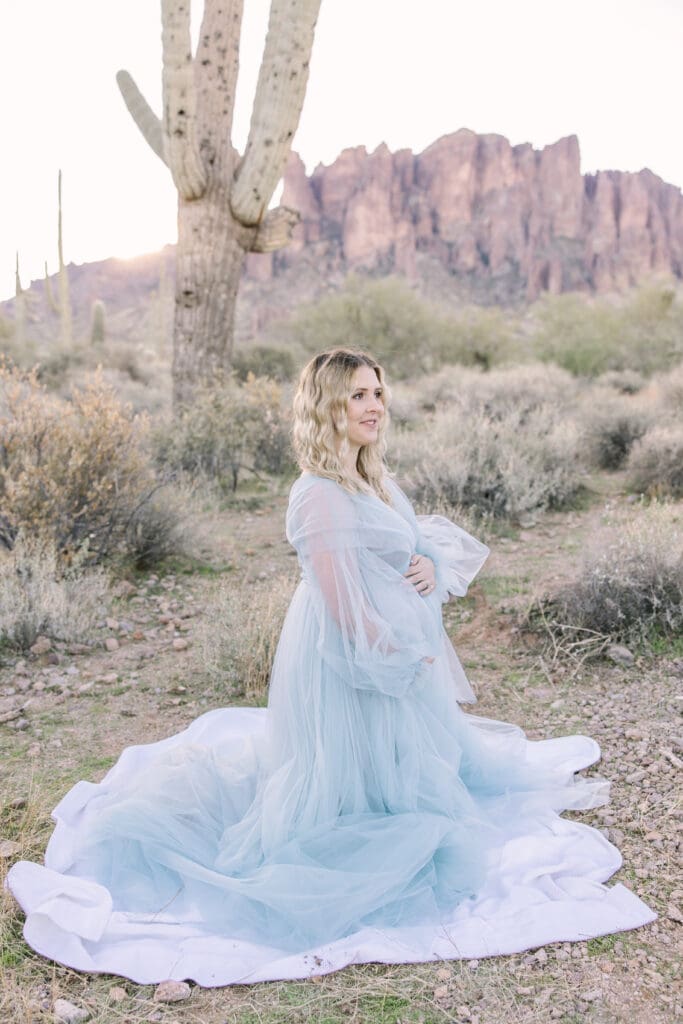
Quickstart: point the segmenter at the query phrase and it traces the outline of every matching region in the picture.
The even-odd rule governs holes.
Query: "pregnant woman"
[[[563,809],[593,808],[607,801],[608,783],[575,774],[599,758],[598,744],[582,735],[530,743],[518,727],[465,713],[458,704],[475,698],[443,626],[440,606],[452,595],[462,596],[489,553],[485,546],[442,516],[418,516],[384,463],[388,394],[382,368],[365,352],[337,349],[317,355],[303,370],[294,404],[294,446],[302,473],[291,490],[285,530],[300,559],[301,577],[287,614],[274,661],[267,708],[225,708],[204,714],[183,732],[162,742],[127,749],[100,784],[80,782],[53,811],[57,823],[42,866],[20,861],[10,871],[7,882],[26,913],[25,938],[39,953],[77,969],[118,973],[141,983],[190,978],[206,986],[323,974],[354,962],[407,962],[495,955],[632,928],[653,920],[656,915],[624,886],[603,884],[621,865],[620,853],[597,830],[559,816]]]

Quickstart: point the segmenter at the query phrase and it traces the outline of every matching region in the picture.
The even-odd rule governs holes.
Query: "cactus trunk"
[[[232,146],[231,138],[243,0],[205,0],[196,56],[192,55],[190,37],[190,0],[162,0],[163,117],[157,119],[127,71],[118,72],[117,80],[128,109],[149,145],[168,167],[178,191],[178,220],[173,369],[175,405],[188,401],[196,384],[213,378],[217,370],[227,370],[231,361],[237,291],[247,251],[271,252],[287,244],[299,216],[288,208],[268,209],[276,184],[282,175],[303,104],[314,30],[321,0],[272,0],[269,24],[245,154],[241,159]]]
[[[203,199],[188,201],[179,198],[174,317],[174,345],[173,364],[174,404],[179,405],[188,401],[195,386],[201,382],[210,382],[218,371],[228,369],[231,363],[234,327],[234,309],[246,253],[239,237],[246,231],[226,211],[225,205],[216,202],[210,191]]]

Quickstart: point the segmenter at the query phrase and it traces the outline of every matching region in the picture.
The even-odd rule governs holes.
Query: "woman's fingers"
[[[425,595],[429,594],[435,587],[435,572],[433,562],[428,557],[420,555],[414,555],[411,559],[409,567],[403,576],[413,584],[420,594]]]

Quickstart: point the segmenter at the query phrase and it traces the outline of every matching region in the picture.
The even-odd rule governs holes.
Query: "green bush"
[[[618,304],[609,298],[587,299],[583,296],[573,293],[557,296],[546,296],[536,304],[531,313],[530,349],[541,359],[553,362],[579,376],[596,376],[611,371],[632,370],[645,375],[672,367],[683,355],[683,304],[670,285],[650,284],[636,289]]]
[[[431,304],[420,296],[403,281],[396,278],[366,279],[350,276],[341,290],[297,311],[279,330],[282,340],[290,347],[297,346],[307,355],[336,346],[349,346],[367,350],[386,368],[390,381],[411,378],[436,370],[445,363],[460,363],[488,367],[508,353],[510,332],[506,315],[499,311],[470,307],[456,314]]]
[[[245,382],[250,375],[260,378],[266,377],[281,383],[292,380],[296,376],[297,367],[295,358],[291,351],[287,349],[264,345],[255,345],[248,348],[236,348],[233,355],[232,365],[238,380]]]

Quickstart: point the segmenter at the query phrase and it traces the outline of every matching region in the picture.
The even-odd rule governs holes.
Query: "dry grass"
[[[601,740],[605,756],[604,774],[615,780],[615,805],[609,809],[624,833],[618,842],[626,863],[617,879],[634,888],[663,915],[658,925],[597,940],[549,945],[545,950],[469,963],[453,961],[424,964],[353,966],[319,979],[204,990],[195,987],[188,1002],[164,1007],[153,1001],[153,989],[118,978],[82,974],[48,962],[32,952],[21,939],[22,915],[7,893],[0,904],[0,1018],[3,1024],[53,1024],[52,1001],[60,996],[88,1009],[95,1024],[260,1024],[362,1024],[550,1024],[669,1024],[676,1019],[676,985],[681,973],[675,922],[666,920],[667,901],[675,899],[674,833],[677,798],[673,777],[664,793],[664,771],[652,771],[650,789],[619,784],[620,773],[653,761],[668,732],[672,734],[671,660],[640,665],[631,677],[600,663],[594,675],[569,681],[559,672],[548,679],[537,671],[523,638],[516,639],[490,591],[476,585],[469,597],[456,605],[464,611],[456,645],[480,692],[479,714],[522,722],[533,736],[585,731]],[[97,779],[122,747],[176,732],[209,706],[231,702],[231,694],[217,691],[207,705],[202,681],[185,651],[175,656],[160,638],[159,655],[140,659],[137,683],[119,696],[109,683],[60,704],[54,694],[35,695],[31,731],[19,735],[0,732],[2,786],[0,836],[20,842],[22,856],[39,859],[50,831],[49,810],[77,778]],[[553,513],[534,529],[511,535],[491,556],[499,580],[528,577],[527,588],[560,572],[569,560],[564,544],[584,535],[599,510],[567,514]],[[261,538],[255,556],[239,561],[246,578],[240,597],[249,602],[259,586],[258,612],[243,611],[238,623],[251,619],[260,626],[271,583],[259,579],[274,561],[285,586],[292,561],[282,540],[283,498],[274,510],[247,522],[243,509],[224,512],[214,526],[228,538],[244,531],[234,547],[242,554],[249,534]],[[193,593],[207,623],[212,615],[212,581],[198,575],[182,578],[182,592],[148,581],[119,616],[144,615],[157,590],[184,608]],[[134,642],[106,662],[102,654],[75,659],[83,675],[109,671],[112,662],[124,677],[132,663],[116,659],[137,650]],[[653,740],[624,740],[625,727]],[[204,621],[198,622],[189,636],[196,649]],[[169,701],[177,683],[184,683],[189,693]],[[664,837],[664,846],[645,838],[653,828]],[[586,816],[590,823],[606,828],[601,812]],[[0,668],[0,682],[10,683],[12,670]],[[113,985],[124,991],[118,1003],[111,994]],[[647,878],[632,871],[649,866]],[[11,806],[16,798],[26,798],[23,807]],[[216,637],[223,627],[213,618]]]
[[[0,645],[27,650],[40,635],[68,642],[89,642],[95,634],[97,624],[106,614],[109,592],[109,581],[102,569],[80,567],[76,564],[66,568],[61,564],[55,546],[41,539],[30,541],[20,534],[12,551],[0,553]]]
[[[208,606],[195,636],[196,669],[225,695],[232,697],[244,697],[254,703],[265,703],[272,663],[287,608],[295,586],[294,574],[286,574],[252,582],[241,582],[231,578],[223,579]]]

